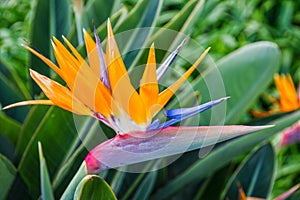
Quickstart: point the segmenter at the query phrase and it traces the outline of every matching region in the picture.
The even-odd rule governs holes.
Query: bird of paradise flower
[[[106,53],[103,52],[101,42],[95,30],[94,33],[96,41],[84,30],[84,38],[88,57],[87,62],[67,39],[62,37],[70,51],[55,37],[52,42],[54,53],[58,66],[32,48],[26,46],[24,47],[41,59],[59,75],[66,83],[66,87],[30,69],[30,75],[39,86],[48,98],[48,100],[32,100],[16,103],[5,107],[4,110],[17,106],[39,104],[54,105],[79,115],[89,115],[101,121],[117,132],[115,137],[97,146],[89,152],[85,159],[87,173],[96,173],[104,169],[117,167],[181,153],[203,147],[206,133],[214,133],[208,137],[210,142],[205,141],[205,145],[209,145],[251,132],[263,129],[269,126],[195,126],[191,127],[179,126],[171,126],[201,112],[224,101],[227,97],[216,100],[191,108],[179,108],[171,110],[165,110],[165,115],[170,120],[162,122],[158,119],[153,119],[165,106],[174,94],[192,73],[208,53],[209,47],[184,74],[174,83],[163,91],[159,92],[158,82],[165,73],[177,55],[185,40],[170,54],[158,69],[156,69],[155,50],[153,43],[150,48],[148,58],[138,91],[133,87],[120,53],[109,20],[107,26],[107,36]],[[188,148],[180,148],[184,145]]]
[[[284,75],[275,74],[274,77],[275,85],[279,94],[279,99],[276,99],[270,96],[267,96],[273,104],[273,109],[266,111],[257,111],[255,110],[251,111],[251,114],[256,117],[266,117],[275,114],[284,112],[288,112],[296,110],[300,108],[300,83],[298,89],[298,94],[290,74]]]

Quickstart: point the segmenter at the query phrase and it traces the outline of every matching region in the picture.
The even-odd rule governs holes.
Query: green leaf
[[[62,199],[69,199],[73,197],[76,187],[83,177],[87,175],[86,167],[84,161],[81,165],[79,169],[73,177],[69,174],[73,174],[77,167],[74,168],[74,162],[77,166],[79,158],[81,163],[87,153],[87,150],[89,150],[100,143],[104,142],[108,138],[104,133],[110,132],[112,130],[108,130],[104,127],[99,126],[99,121],[94,119],[90,117],[76,116],[74,119],[78,133],[79,137],[73,144],[71,148],[70,154],[66,157],[68,158],[65,163],[57,173],[54,180],[54,186],[55,190],[60,189],[61,186],[68,182],[66,180],[71,180],[61,198]],[[77,149],[76,144],[81,144]]]
[[[193,31],[195,23],[199,20],[199,16],[202,10],[202,6],[204,2],[203,0],[197,1],[199,0],[192,0],[187,3],[175,17],[160,29],[151,37],[150,42],[155,41],[153,42],[157,45],[163,44],[163,48],[161,49],[172,49],[178,46],[181,41],[182,41],[183,37],[189,34]],[[163,52],[165,53],[158,54],[156,57],[158,62],[161,62],[163,58],[167,52]]]
[[[39,157],[40,161],[40,172],[41,190],[41,195],[42,199],[47,200],[54,200],[54,198],[53,194],[50,180],[47,167],[45,157],[44,159],[43,153],[42,146],[40,142],[38,142]]]
[[[114,32],[121,52],[126,53],[123,57],[123,59],[127,67],[129,67],[135,59],[137,54],[139,53],[139,49],[143,48],[148,38],[152,34],[153,29],[147,28],[155,25],[156,21],[161,9],[162,0],[142,0],[137,3],[135,7],[131,10],[123,21],[117,24],[114,28]],[[124,40],[124,35],[126,38],[126,43],[122,43]],[[124,32],[123,34],[117,34]]]
[[[68,0],[45,0],[41,1],[39,0],[35,0],[32,5],[34,14],[30,24],[31,24],[31,28],[30,41],[36,49],[40,52],[46,57],[50,58],[52,55],[50,49],[51,45],[50,40],[52,36],[56,36],[60,39],[61,35],[66,35],[69,33],[71,26],[71,8]],[[29,53],[29,67],[37,71],[46,76],[50,77],[50,68],[34,55]],[[34,83],[32,87],[33,94],[39,94],[41,90]]]
[[[217,171],[211,176],[206,179],[204,183],[199,186],[198,192],[194,199],[222,199],[221,196],[227,181],[228,181],[228,177],[232,172],[232,165],[230,164],[228,164]],[[182,195],[186,195],[183,193],[181,192]]]
[[[115,195],[110,187],[103,179],[98,176],[94,175],[89,175],[85,177],[84,177],[77,187],[75,192],[74,199],[91,200],[115,200],[117,199]]]
[[[73,199],[73,197],[75,193],[76,189],[79,184],[83,179],[83,178],[87,176],[87,174],[85,162],[83,162],[77,172],[74,176],[70,183],[64,192],[60,199],[62,200],[66,200]]]
[[[36,148],[38,141],[43,142],[43,148],[46,158],[48,162],[48,168],[50,177],[52,177],[57,171],[61,164],[65,160],[71,146],[73,146],[73,142],[77,140],[77,132],[73,120],[73,115],[68,112],[56,107],[51,107],[45,115],[41,122],[39,124],[34,130],[21,158],[18,168],[19,172],[25,183],[26,183],[33,198],[37,198],[39,195],[39,183],[38,179],[39,175],[39,171],[38,152]],[[34,117],[30,120],[34,120]]]
[[[226,124],[234,124],[239,123],[244,115],[259,96],[267,87],[272,80],[274,73],[278,71],[280,60],[280,53],[277,45],[270,42],[257,42],[243,47],[222,58],[222,59],[217,62],[217,68],[210,68],[205,72],[203,73],[201,77],[192,82],[193,88],[201,92],[202,101],[206,102],[210,100],[210,98],[220,98],[218,97],[221,93],[231,97],[227,102],[226,119]],[[201,116],[203,121],[207,123],[210,121],[210,112],[204,112]],[[223,86],[225,90],[219,91],[222,89],[216,87],[218,86]]]
[[[42,120],[45,116],[49,108],[49,106],[33,106],[30,110],[21,128],[20,136],[19,136],[16,149],[15,155],[15,159],[17,162],[17,164],[20,160],[33,134],[33,131],[31,130],[36,130],[40,124]]]
[[[24,96],[16,85],[12,80],[12,77],[8,76],[8,77],[3,74],[1,70],[0,72],[0,98],[1,106],[6,106],[13,103],[24,100]],[[10,109],[3,111],[7,115],[16,120],[20,122],[23,122],[25,117],[29,110],[28,107],[20,107],[16,108]],[[2,65],[2,63],[0,63],[0,68],[4,69],[7,66]]]
[[[254,197],[266,199],[268,196],[273,184],[273,179],[275,164],[275,155],[274,150],[271,144],[267,143],[251,154],[245,160],[239,167],[231,178],[228,183],[229,188],[228,188],[226,196],[227,197],[232,200],[239,200],[239,191],[238,184],[240,183],[242,188],[248,197]]]
[[[112,188],[116,195],[117,194],[118,194],[120,190],[123,185],[124,180],[126,176],[126,173],[122,171],[122,167],[121,169],[117,170],[114,176],[113,177],[112,181],[110,183],[111,188]]]
[[[4,60],[0,60],[0,71],[1,75],[3,74],[7,79],[7,83],[9,83],[20,96],[26,99],[32,98],[26,86],[27,82],[26,82],[20,77],[19,76],[15,69],[8,62]],[[26,52],[26,50],[24,49],[22,50]]]
[[[21,124],[18,122],[14,120],[7,116],[6,116],[2,113],[0,113],[0,126],[1,128],[0,133],[7,138],[15,145],[17,144],[17,141],[20,134],[21,128]]]
[[[7,195],[12,184],[14,180],[16,174],[16,170],[12,163],[5,157],[4,156],[0,154],[0,199],[5,199],[6,195]]]
[[[87,28],[93,29],[94,26],[95,25],[97,27],[104,23],[108,18],[109,17],[113,14],[112,11],[114,7],[114,5],[120,4],[119,0],[114,1],[100,0],[91,0],[86,3],[88,4],[84,6],[82,15],[82,19],[84,28],[89,29]]]
[[[149,199],[149,197],[152,191],[155,184],[155,183],[157,176],[157,171],[153,171],[148,173],[143,181],[140,185],[135,193],[135,194],[132,199],[136,200]]]
[[[55,194],[58,197],[62,196],[68,186],[77,175],[77,173],[81,170],[80,166],[82,165],[82,162],[87,154],[88,153],[85,146],[81,145],[82,146],[78,147],[71,157],[65,162],[62,164],[58,171],[55,175],[52,183]],[[80,181],[82,179],[80,179],[74,188],[73,194],[74,193],[77,185]],[[85,171],[84,175],[88,174]]]
[[[276,125],[272,128],[260,131],[256,133],[250,134],[231,141],[218,148],[212,152],[206,157],[200,160],[190,167],[185,171],[179,175],[173,180],[168,182],[169,183],[160,189],[153,195],[153,199],[157,198],[164,199],[169,197],[176,192],[188,185],[200,182],[203,179],[213,174],[213,173],[227,164],[233,159],[234,159],[246,152],[250,150],[256,145],[261,142],[268,139],[275,134],[285,128],[292,125],[294,123],[300,118],[300,111],[298,111],[285,116],[269,123]]]
[[[169,51],[175,49],[187,34],[192,33],[194,25],[200,14],[202,9],[201,8],[204,1],[203,0],[197,1],[198,0],[193,0],[188,2],[176,16],[164,26],[156,31],[151,37],[143,46],[136,46],[140,49],[145,48],[150,48],[151,43],[155,43],[156,53],[156,62],[160,63]],[[132,73],[134,67],[143,65],[147,59],[148,49],[144,50],[141,50],[138,54],[134,54],[135,58],[131,65],[129,67],[129,73]],[[132,77],[140,75],[133,74]],[[137,82],[132,84],[138,84]]]

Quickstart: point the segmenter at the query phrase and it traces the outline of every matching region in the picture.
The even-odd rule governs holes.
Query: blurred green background
[[[264,95],[279,97],[273,82],[273,73],[290,73],[296,86],[300,79],[300,2],[289,0],[282,1],[276,0],[209,0],[205,2],[193,0],[156,0],[152,1],[120,0],[111,1],[101,0],[84,0],[81,16],[73,12],[73,0],[1,0],[0,8],[0,101],[2,107],[19,101],[44,97],[40,90],[32,81],[29,75],[29,67],[56,80],[61,81],[49,68],[22,47],[21,44],[29,44],[54,61],[50,40],[53,35],[59,38],[64,34],[81,52],[80,31],[83,27],[91,32],[94,24],[102,40],[106,37],[105,22],[109,16],[116,33],[131,29],[154,26],[167,28],[188,34],[203,47],[212,47],[209,54],[219,68],[223,77],[226,91],[231,97],[228,106],[226,124],[248,124],[252,125],[276,124],[275,128],[237,139],[217,146],[216,150],[203,159],[199,160],[197,151],[187,153],[170,166],[157,171],[141,174],[133,174],[110,170],[100,175],[112,188],[117,197],[121,199],[212,199],[238,199],[236,181],[240,181],[247,195],[271,199],[281,194],[300,182],[300,147],[298,142],[280,149],[281,132],[300,119],[300,111],[280,114],[261,119],[255,118],[248,113],[250,109],[270,110],[271,103],[265,100]],[[60,198],[82,162],[87,152],[77,134],[87,134],[86,140],[90,142],[97,131],[93,130],[93,125],[100,123],[87,117],[84,122],[90,126],[84,130],[77,131],[71,114],[58,108],[45,106],[29,106],[0,111],[0,199],[36,199],[41,197],[40,173],[39,169],[40,165],[37,142],[41,141],[52,187],[51,192],[55,198]],[[203,103],[209,98],[201,75],[197,74],[191,82],[195,90],[200,91]],[[141,34],[142,41],[138,45],[148,44],[158,38],[163,37],[165,32],[152,32]],[[140,53],[134,58],[128,56],[125,60],[128,67],[143,62],[144,54]],[[193,55],[197,50],[187,44],[181,56]],[[179,70],[184,70],[190,65],[180,58],[175,67]],[[169,45],[170,50],[181,41],[175,36]],[[204,114],[201,123],[207,124],[209,114]],[[300,199],[300,192],[296,192],[290,199]],[[157,55],[160,62],[167,52],[161,52]],[[107,135],[112,136],[112,131],[107,129]],[[93,198],[82,194],[82,199]],[[237,83],[241,89],[235,91]],[[261,41],[268,41],[268,43],[255,43]],[[86,185],[88,189],[93,187]]]

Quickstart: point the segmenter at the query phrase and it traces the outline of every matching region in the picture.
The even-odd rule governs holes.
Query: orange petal
[[[56,59],[66,75],[64,79],[70,89],[75,97],[92,110],[101,114],[107,117],[111,112],[111,97],[110,93],[103,83],[99,79],[99,78],[92,70],[85,61],[79,63],[62,45],[59,41],[57,41],[53,46]]]
[[[110,84],[113,90],[121,78],[125,79],[124,82],[127,81],[127,83],[126,84],[132,88],[128,74],[124,63],[121,56],[115,39],[110,22],[109,19],[107,23],[108,35],[106,49],[106,57],[107,61]]]
[[[27,100],[29,101],[24,101],[12,104],[9,105],[4,107],[3,110],[8,109],[15,107],[21,106],[32,105],[54,105],[54,103],[50,100]]]
[[[72,96],[72,94],[68,89],[56,82],[44,76],[33,70],[30,70],[30,75],[39,86],[45,94],[53,103],[53,104],[71,112],[82,115],[90,115],[92,114],[90,110],[76,98]]]
[[[131,84],[126,68],[119,51],[112,29],[109,19],[107,25],[108,31],[108,35],[106,49],[106,55],[108,70],[108,74],[113,95],[113,97],[119,104],[128,114],[136,123],[146,123],[146,112],[144,104],[142,100],[136,91]],[[114,112],[117,113],[116,109]]]
[[[70,49],[80,63],[83,63],[84,61],[84,60],[80,54],[78,52],[74,46],[63,36],[62,37],[64,41]]]
[[[84,28],[83,33],[84,31],[84,37],[86,48],[86,49],[88,56],[89,64],[92,70],[96,75],[98,77],[100,77],[100,61],[98,55],[97,49],[96,48],[96,44],[92,38],[89,34],[89,32],[88,34]]]
[[[96,48],[96,45],[94,41],[88,32],[84,29],[83,30],[84,34],[84,38],[87,52],[88,54]]]
[[[151,108],[157,104],[158,97],[159,91],[157,77],[156,72],[156,68],[155,49],[153,44],[152,44],[149,52],[147,64],[141,80],[140,89],[139,88],[140,95],[145,105],[148,116],[148,118],[152,118]]]
[[[57,62],[60,67],[61,71],[64,75],[64,80],[67,84],[71,91],[73,90],[74,80],[75,82],[75,77],[79,68],[75,62],[71,61],[70,62],[71,58],[67,58],[64,55],[53,42],[52,44],[53,48],[55,57]],[[70,56],[72,56],[71,54]]]
[[[281,75],[275,74],[274,77],[276,87],[279,93],[280,99],[280,107],[282,111],[286,112],[298,109],[300,106],[298,102],[297,92],[292,80],[291,76],[289,74],[287,75]]]
[[[204,58],[207,54],[210,48],[207,48],[202,54],[196,61],[188,70],[188,71],[173,84],[169,87],[159,94],[158,103],[159,105],[160,103],[161,107],[164,107],[166,104],[174,94],[184,82],[192,73]],[[159,110],[155,111],[158,112]]]
[[[100,80],[93,72],[89,66],[85,63],[85,64],[81,66],[79,70],[75,76],[75,79],[72,92],[74,93],[72,94],[91,109],[107,117],[111,112],[111,108],[112,100],[110,92],[106,87]]]
[[[250,110],[250,114],[254,117],[258,118],[271,116],[272,115],[280,113],[280,109],[278,107],[277,109],[273,109],[268,111],[262,111],[254,110]]]
[[[240,182],[238,182],[239,194],[239,200],[247,200],[247,197],[242,187]]]
[[[78,69],[81,65],[81,62],[78,61],[66,48],[59,40],[54,37],[53,38],[53,42],[55,43],[52,43],[53,47],[55,47],[54,51],[59,52],[59,53],[66,62],[70,64],[78,70]],[[60,66],[62,70],[66,72],[69,70],[62,68],[63,67],[65,66]],[[67,67],[66,65],[65,67]]]
[[[46,64],[50,67],[62,78],[64,78],[63,74],[59,68],[52,62],[47,58],[43,56],[43,55],[39,53],[35,50],[27,46],[23,45],[21,45],[35,55],[39,58]]]

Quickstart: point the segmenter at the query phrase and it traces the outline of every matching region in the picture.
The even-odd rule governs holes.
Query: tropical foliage
[[[231,96],[226,102],[226,108],[217,106],[200,114],[183,122],[185,126],[192,125],[197,126],[242,124],[251,126],[276,125],[272,127],[211,146],[203,145],[207,147],[185,153],[169,165],[157,170],[150,170],[172,158],[157,160],[144,165],[144,173],[131,173],[125,165],[119,169],[105,170],[93,175],[87,175],[83,162],[89,150],[104,141],[114,137],[114,131],[98,120],[88,116],[78,116],[57,107],[41,105],[19,107],[3,110],[0,114],[0,199],[154,199],[242,199],[246,196],[267,199],[277,197],[299,183],[300,157],[299,143],[292,138],[299,138],[299,129],[295,128],[300,118],[300,111],[298,106],[287,112],[283,110],[263,116],[253,115],[253,111],[267,112],[274,107],[273,98],[280,99],[274,80],[274,74],[290,74],[295,88],[300,80],[299,55],[300,31],[298,27],[300,20],[299,3],[295,1],[221,0],[200,1],[196,0],[143,0],[139,1],[73,0],[4,0],[0,6],[0,99],[2,107],[21,101],[47,98],[29,76],[29,68],[62,84],[65,82],[41,60],[20,45],[25,44],[55,62],[55,56],[50,44],[53,36],[63,43],[62,34],[73,44],[83,57],[86,57],[83,28],[92,35],[95,28],[104,46],[107,42],[107,20],[110,19],[126,67],[132,80],[133,87],[138,84],[142,73],[138,67],[145,64],[151,44],[154,42],[156,63],[162,63],[178,46],[187,35],[191,37],[181,49],[169,72],[162,79],[162,89],[172,84],[187,70],[206,48],[212,47],[207,57],[176,93],[175,97],[166,105],[167,109],[178,107],[190,107],[224,97]],[[299,191],[293,191],[289,199],[298,199],[300,195]],[[291,142],[282,144],[281,140],[286,134]],[[293,124],[292,131],[285,132]]]

